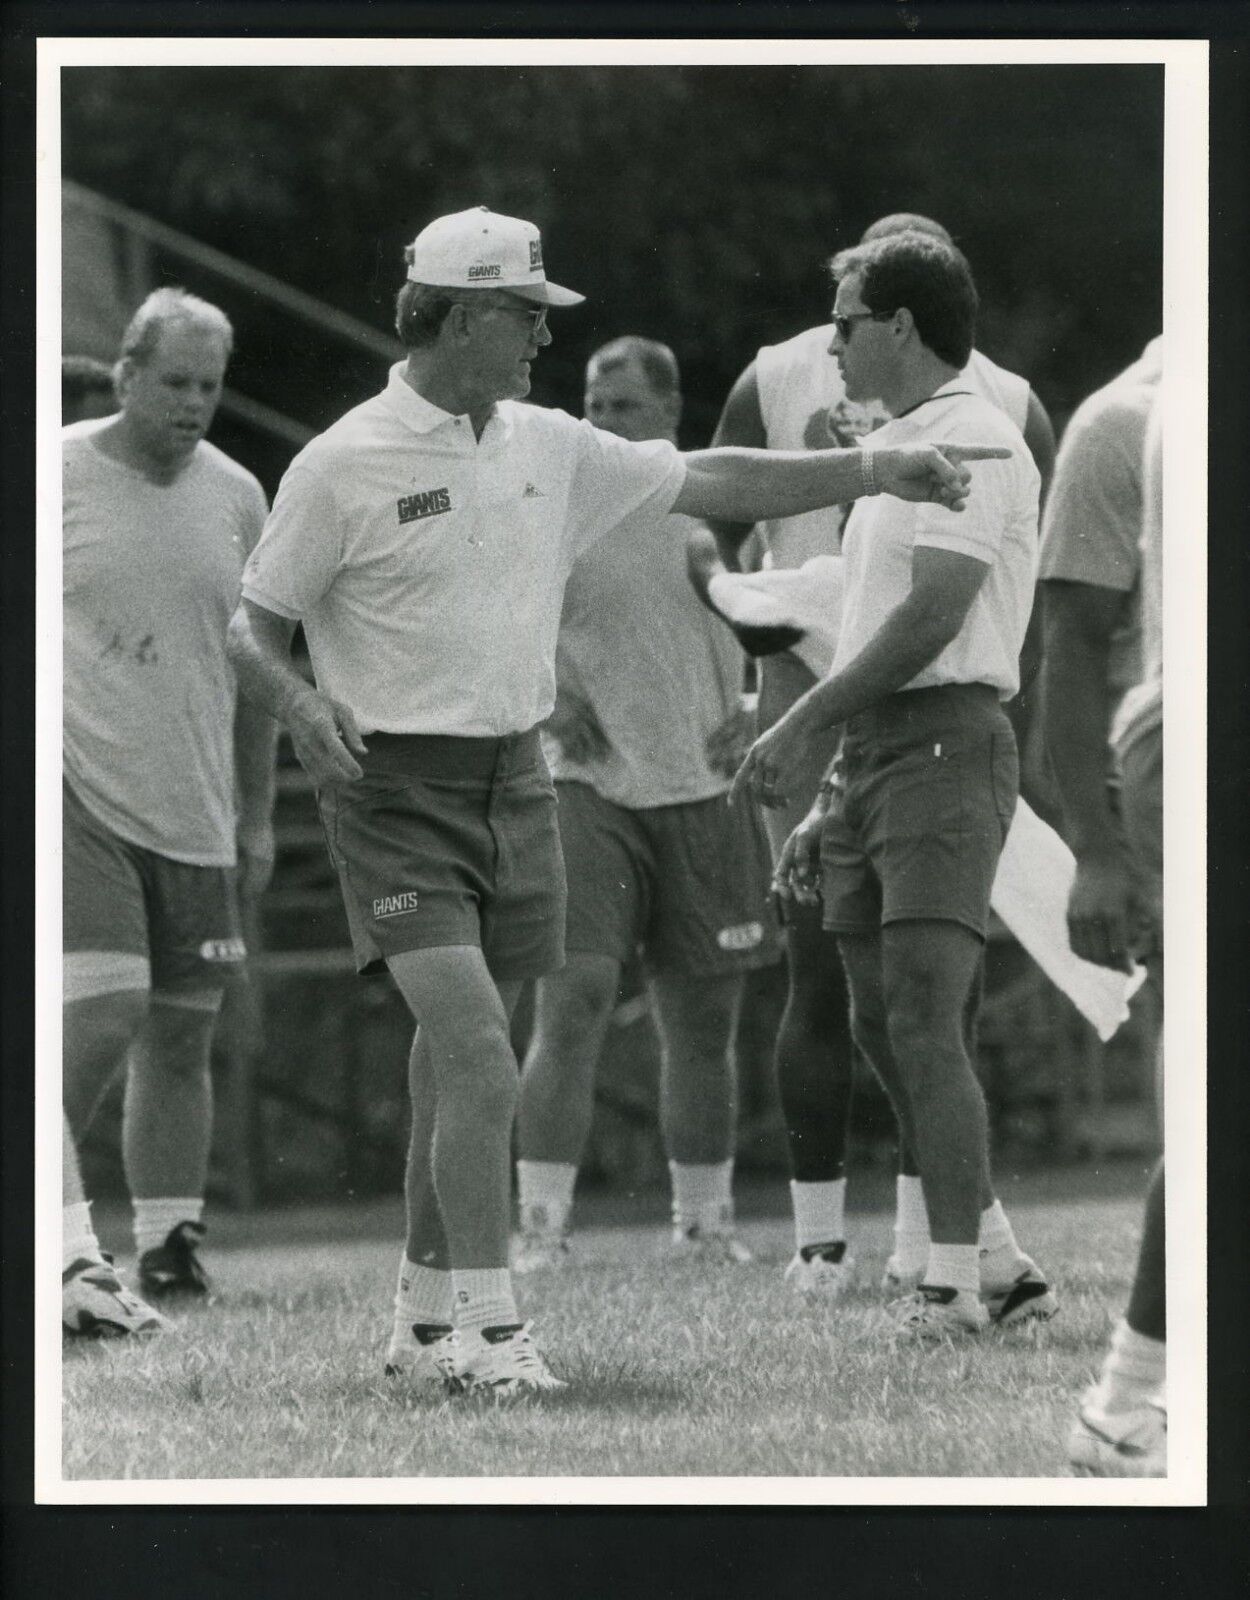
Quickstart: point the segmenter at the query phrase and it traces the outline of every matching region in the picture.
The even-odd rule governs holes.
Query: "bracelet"
[[[874,496],[879,493],[875,472],[874,453],[872,449],[861,449],[861,469],[864,495]]]

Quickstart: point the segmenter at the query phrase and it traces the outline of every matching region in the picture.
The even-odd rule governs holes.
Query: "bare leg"
[[[523,1068],[518,1116],[518,1149],[522,1160],[578,1166],[592,1125],[595,1072],[619,987],[620,963],[612,957],[574,951],[568,955],[565,968],[539,980],[536,986],[534,1031]]]
[[[665,974],[652,979],[659,1013],[662,1048],[661,1099],[661,1127],[669,1160],[690,1165],[722,1163],[733,1156],[736,1125],[736,1085],[732,1043],[742,986],[741,976],[697,977],[685,974]]]
[[[407,952],[388,958],[388,965],[423,1034],[434,1089],[435,1115],[429,1163],[451,1264],[458,1269],[506,1268],[510,1209],[510,1141],[518,1094],[518,1069],[509,1038],[509,1016],[521,985],[497,987],[477,946],[455,946]],[[419,1254],[438,1246],[433,1238],[410,1241]]]
[[[819,928],[820,908],[793,906],[788,916],[786,932],[789,989],[777,1039],[775,1059],[779,1097],[786,1125],[792,1178],[802,1183],[831,1182],[845,1176],[854,1077],[847,982],[838,953],[836,936]]]
[[[147,1014],[150,993],[145,989],[131,989],[66,1002],[63,1007],[63,1103],[74,1139],[82,1141],[99,1105]]]
[[[212,1131],[211,1045],[221,998],[220,991],[196,998],[204,1003],[193,1005],[171,1003],[155,993],[143,1026],[132,1047],[128,1062],[123,1129],[123,1160],[132,1198],[203,1197],[206,1188]]]
[[[988,1124],[984,1096],[968,1056],[965,1026],[966,1005],[981,957],[981,940],[969,930],[951,921],[890,923],[882,932],[882,973],[888,1031],[893,1057],[905,1086],[912,1120],[910,1134],[920,1161],[932,1238],[935,1244],[976,1245],[981,1212],[991,1192],[988,1167]]]

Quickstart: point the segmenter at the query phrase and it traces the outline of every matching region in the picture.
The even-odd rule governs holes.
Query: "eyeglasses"
[[[531,339],[536,339],[547,330],[547,307],[543,306],[532,310],[521,306],[509,303],[496,303],[490,308],[526,317],[529,323],[529,335]]]
[[[844,343],[849,340],[853,323],[861,320],[888,321],[895,315],[894,311],[888,312],[866,312],[832,316],[832,322],[840,338]]]

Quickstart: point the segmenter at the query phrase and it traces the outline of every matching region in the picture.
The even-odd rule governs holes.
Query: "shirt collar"
[[[388,384],[382,395],[384,402],[412,431],[426,435],[455,420],[453,416],[422,397],[405,379],[406,361],[399,361],[390,370]]]

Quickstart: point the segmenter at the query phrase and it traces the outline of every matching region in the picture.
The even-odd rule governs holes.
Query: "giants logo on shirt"
[[[452,509],[448,488],[440,488],[403,497],[398,500],[397,505],[399,524],[403,524],[448,512]]]

